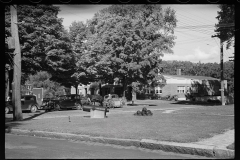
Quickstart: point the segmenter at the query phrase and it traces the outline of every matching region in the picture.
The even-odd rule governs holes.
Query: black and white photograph
[[[89,0],[89,4],[76,4],[66,3],[52,4],[36,3],[18,4],[3,2],[5,11],[5,132],[5,159],[213,159],[230,159],[235,158],[234,66],[235,60],[235,34],[239,32],[239,26],[235,26],[235,11],[240,4],[237,0],[233,4],[217,3],[210,1],[205,4],[193,4],[187,3],[165,4],[160,1],[156,3],[136,4],[127,3],[109,4],[94,3]]]

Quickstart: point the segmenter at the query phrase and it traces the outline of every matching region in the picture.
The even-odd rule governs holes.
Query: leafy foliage
[[[100,11],[94,15],[93,19],[88,22],[88,27],[89,31],[87,37],[87,43],[86,41],[87,50],[85,57],[90,65],[88,69],[94,74],[101,75],[99,78],[105,79],[105,82],[112,83],[114,82],[114,78],[118,77],[122,81],[124,85],[129,85],[134,86],[139,83],[146,84],[157,75],[157,70],[161,62],[160,56],[161,56],[165,53],[172,53],[171,49],[174,45],[174,29],[176,25],[175,11],[169,8],[164,11],[160,5],[114,5]]]
[[[219,25],[227,26],[232,23],[234,24],[235,22],[235,5],[224,4],[220,4],[219,7],[222,10],[218,12],[218,16],[216,17],[218,20],[219,21],[218,24]],[[217,33],[217,35],[219,38],[220,36],[223,41],[227,41],[227,49],[233,44],[235,33],[235,28],[233,27],[222,27],[216,26],[216,30],[215,30]]]
[[[50,74],[44,71],[45,72],[39,72],[34,75],[30,75],[26,83],[31,84],[32,84],[33,88],[43,88],[44,90],[43,98],[44,97],[46,97],[48,95],[53,95],[51,96],[58,95],[63,95],[64,93],[63,91],[64,87],[59,84],[60,83],[54,82],[50,80],[51,76]]]
[[[83,45],[86,40],[87,28],[87,26],[81,22],[78,22],[74,21],[69,28],[70,29],[69,34],[69,38],[71,41],[72,50],[74,55],[74,62],[72,65],[72,71],[73,71],[71,76],[69,76],[73,86],[77,86],[79,83],[87,85],[85,84],[87,84],[94,81],[94,75],[89,71],[88,67],[94,63],[88,63],[88,60],[85,55],[85,49],[84,45]]]
[[[52,78],[60,76],[52,73],[69,73],[71,70],[71,66],[74,62],[73,56],[71,50],[71,46],[69,38],[66,30],[64,30],[62,23],[62,19],[58,18],[57,15],[59,11],[59,7],[54,6],[50,5],[18,5],[17,9],[19,37],[21,49],[22,59],[22,70],[23,74],[28,75],[32,75],[39,71],[47,71],[53,75]],[[9,6],[5,6],[5,39],[11,36],[10,28],[11,22]]]

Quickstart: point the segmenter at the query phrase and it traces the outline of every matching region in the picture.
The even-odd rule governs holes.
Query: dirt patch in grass
[[[99,136],[115,138],[140,139],[151,139],[163,141],[183,142],[195,142],[203,138],[210,138],[214,134],[222,133],[225,130],[234,128],[234,117],[230,116],[212,116],[201,114],[196,114],[196,112],[204,112],[202,111],[197,111],[187,112],[187,111],[192,109],[185,109],[186,112],[182,112],[175,114],[171,113],[167,114],[160,111],[153,111],[153,116],[134,116],[132,112],[127,112],[123,114],[108,114],[108,118],[100,119],[91,119],[90,117],[82,116],[71,116],[71,122],[69,122],[69,117],[63,117],[43,119],[24,121],[14,126],[14,128],[58,132],[80,134],[95,136]],[[210,112],[207,109],[206,112]]]

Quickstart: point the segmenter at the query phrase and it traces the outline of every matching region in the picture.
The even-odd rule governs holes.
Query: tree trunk
[[[9,94],[9,72],[6,68],[5,73],[5,100],[8,98]]]
[[[102,90],[101,83],[99,83],[99,93],[101,97],[102,95]]]
[[[123,82],[123,97],[126,98],[126,79],[124,75],[123,80],[122,84]]]
[[[132,104],[134,104],[134,102],[136,99],[136,93],[133,87],[132,88]]]
[[[78,93],[78,85],[75,85],[76,92],[76,96]]]

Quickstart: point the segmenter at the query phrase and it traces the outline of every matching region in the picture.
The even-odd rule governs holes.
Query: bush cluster
[[[153,114],[149,109],[148,111],[146,107],[143,107],[142,111],[138,110],[135,114],[134,112],[134,115],[139,116],[152,116]]]
[[[221,101],[219,100],[214,100],[208,99],[207,102],[212,103],[221,103]]]
[[[156,99],[160,99],[162,97],[158,94],[152,93],[148,94],[142,93],[138,93],[137,95],[137,99],[142,99],[140,100],[148,99],[152,99],[152,100]]]
[[[162,100],[166,100],[173,101],[173,100],[177,101],[178,99],[178,95],[167,95],[160,98]]]

